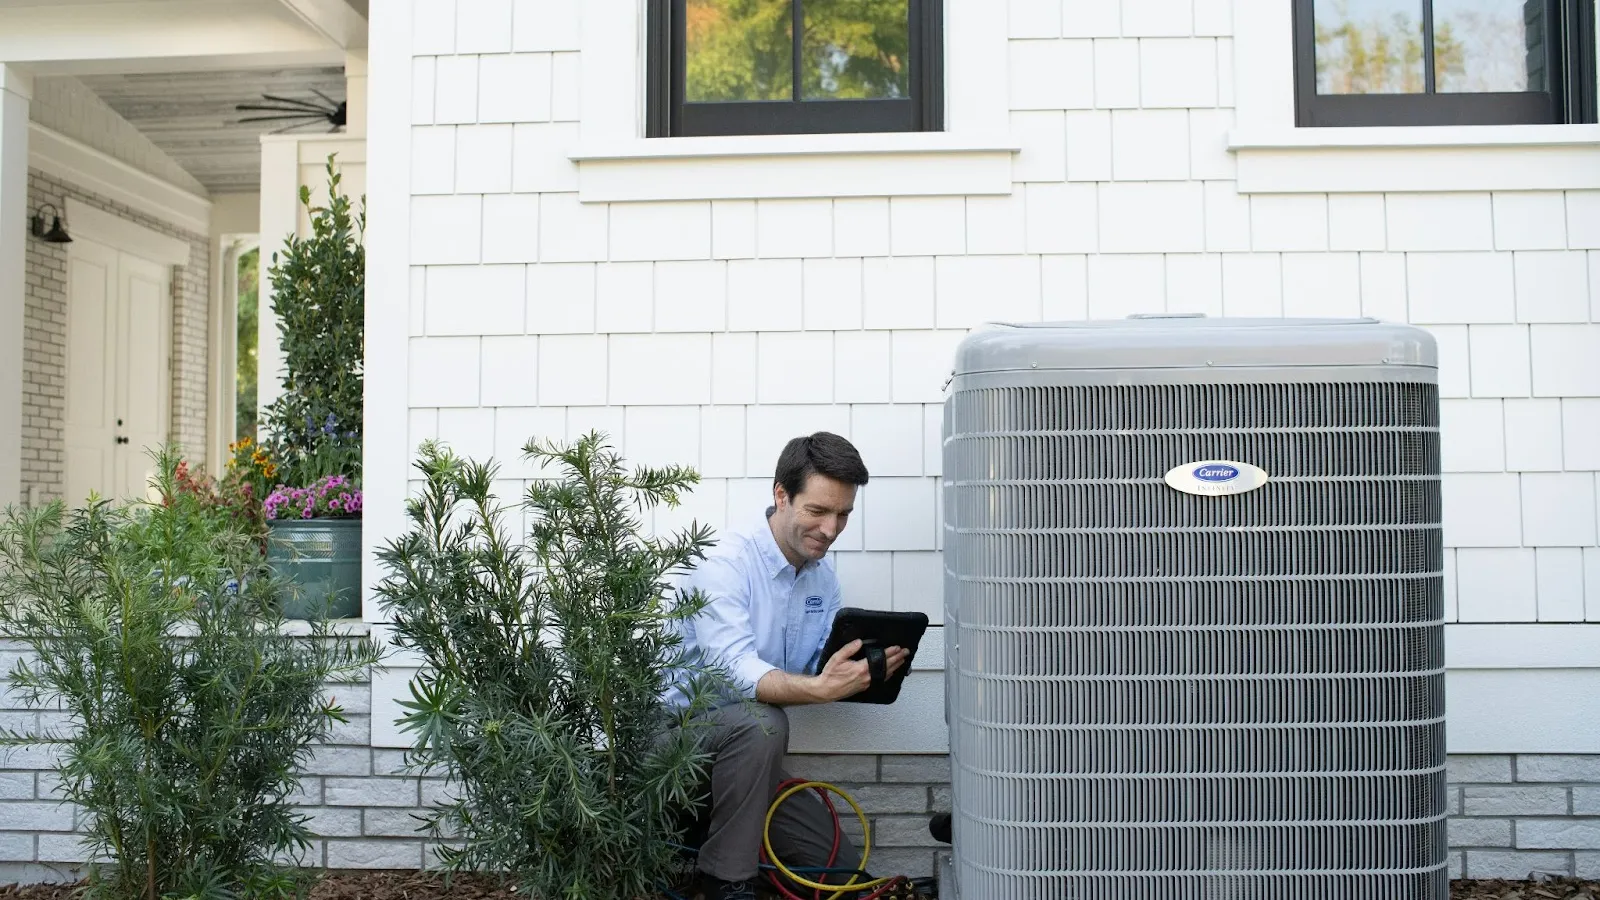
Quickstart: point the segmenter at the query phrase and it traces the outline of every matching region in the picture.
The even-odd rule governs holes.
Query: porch
[[[313,184],[328,154],[337,153],[352,191],[364,190],[365,3],[340,0],[241,0],[227,3],[129,2],[110,4],[9,0],[0,4],[0,310],[0,504],[141,494],[148,468],[147,450],[169,440],[212,472],[253,416],[238,409],[271,402],[278,362],[265,264],[255,285],[239,285],[240,259],[265,243],[265,256],[306,222],[297,198],[299,184]],[[258,353],[259,393],[238,390],[240,288],[257,290],[255,329],[243,328],[246,355]],[[241,107],[300,106],[304,117]]]

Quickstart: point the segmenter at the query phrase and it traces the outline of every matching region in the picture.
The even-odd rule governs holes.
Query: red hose
[[[833,827],[832,847],[825,868],[835,867],[842,836],[842,823],[828,791],[816,786],[814,791],[818,794],[829,813]],[[807,900],[789,889],[782,881],[780,873],[769,869],[766,874],[774,889],[787,900]],[[859,900],[881,900],[904,879],[897,876]],[[792,786],[803,783],[806,779],[792,778],[781,782],[774,794],[780,794]],[[759,851],[760,863],[771,864],[764,846]],[[814,888],[812,900],[822,900],[823,891]]]

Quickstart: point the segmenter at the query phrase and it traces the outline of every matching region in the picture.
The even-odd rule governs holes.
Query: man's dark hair
[[[859,487],[868,483],[868,471],[857,450],[847,439],[829,432],[817,432],[808,436],[795,437],[788,442],[779,456],[774,479],[791,499],[803,490],[807,478],[814,473]]]

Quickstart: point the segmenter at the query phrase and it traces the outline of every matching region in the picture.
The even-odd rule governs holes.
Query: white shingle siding
[[[984,320],[1106,317],[1161,310],[1233,315],[1376,316],[1425,324],[1441,343],[1450,617],[1487,622],[1582,621],[1600,601],[1593,592],[1600,395],[1600,282],[1600,191],[1239,194],[1226,136],[1235,123],[1231,4],[1214,0],[1105,5],[1010,0],[1008,66],[986,77],[1007,97],[1014,189],[1005,195],[583,203],[570,153],[579,143],[581,12],[578,2],[418,2],[413,66],[411,264],[420,268],[410,350],[413,442],[424,433],[497,455],[514,479],[530,475],[512,455],[532,433],[571,437],[587,426],[606,425],[629,458],[695,465],[706,479],[689,506],[721,525],[762,503],[776,452],[790,435],[825,427],[855,438],[875,475],[845,540],[840,565],[856,603],[937,608],[922,596],[936,591],[938,411],[954,345]]]

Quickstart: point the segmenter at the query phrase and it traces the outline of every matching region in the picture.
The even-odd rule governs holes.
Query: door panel
[[[70,245],[68,267],[67,336],[65,367],[67,375],[64,436],[65,450],[65,500],[72,505],[82,504],[93,492],[107,498],[117,494],[116,394],[118,361],[116,351],[120,301],[117,281],[118,255],[114,250],[79,238]]]
[[[171,296],[169,268],[122,253],[119,258],[119,290],[123,314],[121,355],[127,360],[125,377],[120,381],[118,409],[124,422],[118,433],[128,440],[119,446],[123,474],[119,487],[125,497],[145,494],[154,466],[150,455],[167,439],[170,398],[169,358]]]
[[[66,501],[80,506],[92,492],[109,499],[126,499],[146,495],[153,468],[149,453],[167,440],[170,404],[171,268],[87,240],[76,238],[69,248],[66,428]]]

